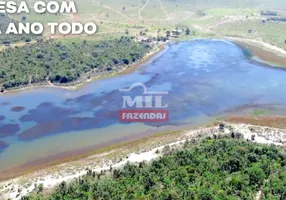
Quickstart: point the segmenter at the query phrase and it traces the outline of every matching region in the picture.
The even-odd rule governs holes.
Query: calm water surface
[[[198,119],[208,120],[228,111],[247,107],[280,106],[284,107],[286,100],[286,71],[263,66],[259,64],[250,62],[244,55],[242,50],[233,44],[228,42],[216,40],[194,40],[170,45],[166,50],[136,71],[127,75],[110,78],[92,83],[77,91],[70,91],[52,88],[26,90],[22,92],[0,96],[0,172],[7,169],[58,154],[103,144],[110,141],[157,129],[158,126],[171,125],[178,125],[186,122],[191,123]],[[136,83],[144,83],[150,91],[169,91],[168,95],[164,96],[163,102],[169,105],[168,109],[170,117],[168,124],[120,123],[118,113],[122,106],[122,93],[119,89],[128,88]],[[128,95],[142,95],[143,89],[137,86]]]

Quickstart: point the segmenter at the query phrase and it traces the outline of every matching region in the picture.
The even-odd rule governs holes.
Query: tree
[[[26,38],[25,43],[30,43],[31,41],[31,39],[27,39]]]
[[[158,29],[157,32],[157,36],[158,38],[161,31],[161,29]]]
[[[249,175],[250,180],[250,184],[255,185],[256,185],[258,189],[263,183],[263,182],[266,177],[264,170],[259,167],[251,167],[246,170],[246,174]]]
[[[101,73],[106,73],[106,68],[108,72],[118,70],[118,64],[122,62],[122,58],[124,58],[123,63],[129,64],[138,60],[151,49],[151,46],[145,43],[137,42],[132,39],[132,37],[123,36],[119,39],[105,40],[95,42],[95,41],[86,40],[63,42],[51,40],[39,40],[37,44],[26,45],[18,48],[7,48],[0,53],[0,60],[2,64],[0,74],[0,88],[7,90],[22,86],[26,86],[30,83],[45,83],[49,80],[54,83],[69,83],[78,80],[79,77],[86,74],[88,75],[92,72]],[[11,43],[5,40],[4,44],[9,44]],[[28,43],[30,38],[28,38],[24,37]]]
[[[111,176],[103,171],[97,176],[90,171],[88,176],[86,175],[76,179],[67,185],[62,182],[50,196],[49,193],[45,199],[116,199],[120,198],[129,199],[195,199],[203,200],[224,199],[253,199],[257,194],[258,189],[263,190],[263,198],[268,199],[285,199],[286,189],[285,185],[286,181],[286,171],[282,165],[286,160],[284,156],[285,150],[280,148],[261,145],[239,139],[230,139],[226,138],[218,139],[205,139],[197,143],[185,143],[184,148],[173,150],[167,154],[149,163],[143,162],[135,165],[128,163],[121,169],[110,169]],[[42,199],[40,194],[27,199],[27,200]],[[227,164],[231,170],[220,170]],[[257,149],[261,149],[260,154],[255,154]],[[257,157],[255,159],[251,158],[253,154]],[[267,167],[269,172],[265,173]]]
[[[188,27],[185,32],[186,35],[190,35],[190,29]]]
[[[170,31],[166,31],[166,36],[169,40],[169,36],[170,38],[171,32]]]
[[[26,16],[22,16],[22,22],[26,22],[27,18]]]
[[[44,188],[42,183],[40,184],[39,184],[37,188],[37,192],[38,194],[42,192]]]
[[[126,65],[128,65],[130,63],[128,59],[127,58],[123,58],[125,59],[122,59],[122,63]]]
[[[128,35],[129,34],[129,30],[127,29],[125,29],[125,34]]]

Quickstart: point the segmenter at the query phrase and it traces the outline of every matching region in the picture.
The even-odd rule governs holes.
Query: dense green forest
[[[31,84],[40,83],[47,80],[62,84],[71,82],[76,80],[84,74],[91,73],[100,73],[105,71],[109,72],[115,70],[117,66],[127,65],[136,61],[142,57],[143,55],[151,50],[151,46],[145,43],[140,43],[136,42],[130,37],[122,37],[122,38],[103,41],[89,41],[85,40],[65,41],[65,42],[50,40],[44,41],[40,41],[36,44],[27,45],[19,48],[9,48],[0,53],[0,60],[1,64],[0,73],[0,88],[2,85],[3,90],[24,86]]]
[[[41,186],[36,189],[35,194],[30,197],[22,197],[22,200],[39,200],[43,199],[56,200],[91,200],[124,199],[128,200],[135,199],[163,199],[168,200],[175,199],[213,200],[211,199],[224,200],[232,200],[241,199],[246,200],[255,199],[261,190],[261,199],[282,200],[286,200],[286,155],[285,151],[274,146],[265,146],[236,139],[229,138],[215,139],[210,138],[199,143],[189,141],[185,143],[184,148],[180,150],[176,150],[166,147],[162,150],[163,156],[150,164],[142,163],[137,165],[127,164],[123,169],[119,170],[111,168],[109,172],[103,172],[97,174],[89,170],[86,176],[77,179],[70,184],[62,183],[48,197],[43,195]]]

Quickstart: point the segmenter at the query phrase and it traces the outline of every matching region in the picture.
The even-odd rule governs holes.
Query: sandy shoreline
[[[239,38],[233,37],[226,37],[226,39],[228,39],[232,41],[242,48],[245,48],[249,50],[253,55],[255,60],[259,62],[267,63],[275,65],[278,67],[286,67],[286,50],[283,49],[261,41],[250,39]]]
[[[97,154],[106,152],[124,146],[132,145],[140,143],[142,141],[148,140],[151,138],[155,138],[163,134],[167,135],[170,133],[179,132],[179,130],[184,130],[183,128],[175,127],[175,131],[171,131],[166,128],[161,129],[157,130],[152,130],[145,132],[140,133],[112,140],[92,146],[80,149],[65,152],[40,159],[38,159],[22,165],[15,166],[9,169],[1,171],[0,176],[0,182],[18,177],[37,171],[44,169],[50,168],[55,166],[83,159]]]
[[[177,149],[183,146],[184,142],[188,140],[197,139],[208,137],[212,137],[215,135],[229,135],[232,131],[241,133],[245,139],[262,144],[274,144],[278,146],[286,147],[286,129],[271,128],[269,127],[239,123],[224,122],[225,124],[225,128],[223,132],[215,125],[208,127],[203,127],[192,130],[187,130],[151,138],[148,140],[142,140],[135,144],[131,144],[126,146],[123,145],[105,152],[99,153],[89,157],[76,161],[59,165],[54,167],[39,171],[11,180],[0,183],[0,197],[4,200],[9,198],[14,199],[19,199],[35,189],[35,185],[43,184],[46,191],[54,187],[63,181],[68,182],[85,174],[88,168],[97,173],[103,171],[107,171],[111,168],[116,169],[123,167],[127,162],[134,163],[138,163],[144,161],[149,162],[161,156],[161,153],[165,146],[169,146],[172,148]]]
[[[232,37],[227,37],[230,39],[231,39],[243,42],[251,43],[259,47],[261,47],[265,49],[265,50],[269,50],[277,54],[282,57],[286,57],[286,50],[283,49],[279,47],[269,44],[265,42],[251,39],[236,38]]]
[[[24,190],[21,191],[26,192],[31,191],[29,188],[33,187],[35,183],[43,179],[43,177],[50,177],[48,183],[50,187],[60,180],[54,182],[54,179],[58,179],[58,178],[66,180],[67,179],[74,178],[75,174],[79,176],[86,171],[86,168],[101,166],[100,168],[109,168],[111,163],[118,163],[125,159],[130,154],[133,152],[139,152],[143,149],[149,149],[154,147],[160,145],[168,143],[172,141],[182,133],[180,131],[174,132],[162,133],[139,139],[114,145],[97,151],[92,153],[87,156],[79,157],[74,161],[71,160],[68,162],[63,163],[44,168],[40,170],[29,172],[26,174],[10,180],[0,182],[0,194],[3,194],[3,196],[0,195],[0,199],[8,197],[8,196],[13,199],[16,199],[17,194],[13,195],[7,193],[11,193],[11,188],[17,185]],[[21,194],[25,196],[25,193]]]

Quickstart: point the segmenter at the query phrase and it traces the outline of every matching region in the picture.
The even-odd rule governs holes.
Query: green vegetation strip
[[[261,199],[285,199],[286,195],[286,155],[285,151],[274,146],[269,146],[252,143],[239,139],[226,138],[216,139],[209,138],[198,143],[189,141],[184,144],[184,148],[179,150],[175,150],[167,146],[162,150],[163,156],[149,164],[143,162],[136,165],[130,164],[125,165],[121,170],[111,168],[109,172],[96,173],[88,170],[86,175],[75,180],[69,184],[63,182],[49,195],[42,194],[43,186],[39,186],[37,190],[29,197],[23,197],[22,200],[38,200],[47,199],[51,200],[62,199],[79,199],[83,200],[94,199],[186,199],[208,200],[217,199],[223,200],[240,199],[254,199],[258,196]]]
[[[82,40],[66,41],[55,41],[53,40],[41,41],[36,44],[27,45],[19,48],[9,48],[4,50],[0,55],[1,68],[0,69],[0,89],[2,85],[2,91],[42,83],[49,81],[53,83],[64,84],[70,83],[92,75],[99,75],[111,73],[118,70],[121,66],[126,66],[135,62],[141,58],[152,49],[149,44],[135,42],[133,38],[129,37],[122,37],[118,39],[99,41]]]

